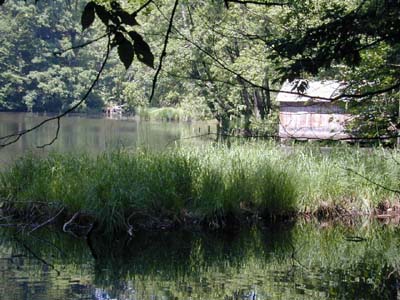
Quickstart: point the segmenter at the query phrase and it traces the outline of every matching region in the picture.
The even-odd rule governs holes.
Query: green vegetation
[[[205,120],[211,118],[207,110],[200,111],[200,110],[195,112],[193,108],[190,112],[190,110],[186,110],[182,108],[173,107],[169,107],[151,108],[143,107],[137,109],[135,113],[143,120],[158,121],[165,121],[169,122],[171,121],[175,122],[184,121],[201,120]]]
[[[99,221],[106,231],[126,229],[129,224],[145,218],[145,223],[153,220],[160,222],[192,220],[210,223],[211,226],[220,226],[226,217],[239,217],[247,211],[253,214],[286,213],[294,210],[293,203],[295,194],[290,180],[284,172],[272,165],[265,158],[257,162],[255,158],[250,160],[241,158],[241,152],[232,152],[227,149],[210,149],[198,151],[184,150],[176,150],[163,153],[137,152],[131,154],[120,152],[101,155],[94,159],[87,156],[64,156],[55,154],[43,159],[32,157],[25,157],[12,168],[2,174],[1,185],[1,195],[3,199],[16,200],[16,207],[24,209],[33,201],[46,202],[50,204],[57,204],[55,210],[64,205],[72,215],[76,210],[89,214]]]
[[[82,1],[66,2],[61,0],[57,0],[50,3],[21,3],[17,1],[9,1],[1,7],[0,36],[1,43],[0,74],[0,111],[40,111],[55,112],[64,111],[77,102],[86,91],[89,85],[96,75],[95,67],[101,57],[100,48],[92,47],[85,49],[77,49],[59,56],[53,53],[86,41],[89,36],[80,34],[80,27],[79,23],[82,6]],[[104,83],[103,87],[91,94],[85,106],[89,109],[101,109],[107,96],[101,93],[101,89],[112,90],[115,81],[110,77]]]
[[[397,135],[398,112],[399,64],[398,14],[400,7],[396,1],[359,0],[279,1],[265,5],[250,4],[244,5],[245,1],[180,1],[177,5],[165,58],[152,103],[148,103],[154,75],[153,67],[158,65],[174,1],[161,0],[150,3],[136,15],[131,15],[144,1],[125,0],[115,1],[56,0],[49,3],[45,1],[24,2],[16,0],[0,1],[2,17],[0,24],[1,46],[0,71],[0,110],[23,111],[65,111],[80,99],[93,79],[105,53],[107,29],[111,34],[113,48],[108,64],[97,87],[80,110],[98,111],[109,103],[124,104],[131,112],[140,107],[156,107],[164,110],[162,119],[182,119],[182,114],[171,113],[171,108],[183,113],[183,119],[212,117],[219,122],[219,129],[228,132],[238,126],[247,134],[253,131],[275,134],[277,129],[277,106],[273,97],[284,79],[302,78],[318,80],[333,79],[352,83],[346,94],[358,94],[349,105],[349,111],[358,116],[347,128],[352,134],[372,137]],[[364,91],[374,96],[376,90],[383,90],[374,97],[359,97]],[[89,45],[64,52],[63,50],[88,42]],[[59,51],[64,54],[56,56],[52,54]],[[104,38],[89,43],[100,36]]]
[[[259,299],[277,298],[288,299],[391,299],[396,297],[400,263],[398,257],[400,241],[399,228],[359,219],[351,226],[340,224],[299,223],[294,226],[254,228],[237,232],[229,236],[215,232],[211,233],[182,231],[176,232],[152,232],[138,233],[129,239],[94,238],[92,251],[98,254],[95,260],[84,242],[67,235],[60,235],[51,230],[42,230],[15,240],[15,232],[0,231],[0,257],[11,261],[1,276],[0,287],[10,298],[14,295],[27,295],[21,281],[36,285],[35,296],[44,299],[71,299],[71,279],[82,288],[74,291],[82,298],[90,298],[95,287],[108,293],[111,298],[120,299],[134,292],[144,298],[158,297],[168,299],[231,299],[238,295],[243,299],[253,290]],[[24,245],[39,257],[52,264],[54,268],[45,268],[42,261],[36,260]],[[361,242],[351,242],[351,237],[360,237]],[[61,271],[63,276],[57,276],[55,269]]]
[[[400,155],[396,151],[383,149],[367,150],[342,147],[329,149],[327,153],[317,148],[305,147],[281,148],[273,144],[249,143],[231,146],[205,146],[197,148],[176,148],[160,153],[146,151],[106,153],[95,158],[84,155],[67,155],[53,154],[46,158],[24,157],[8,170],[3,170],[0,182],[0,196],[18,210],[26,211],[37,202],[47,204],[50,215],[54,215],[62,206],[66,209],[66,219],[77,211],[99,222],[101,229],[107,231],[127,230],[130,226],[163,227],[200,223],[213,227],[241,223],[248,218],[288,216],[294,213],[339,214],[352,212],[371,213],[375,208],[397,204],[399,193],[394,193],[369,182],[373,181],[392,189],[399,189],[399,176],[400,166],[397,162]]]
[[[240,225],[265,220],[294,217],[300,214],[322,217],[350,215],[352,224],[358,214],[382,213],[398,217],[400,204],[400,154],[398,150],[380,148],[368,149],[346,146],[322,149],[311,145],[287,147],[258,142],[234,143],[226,137],[227,145],[173,148],[161,152],[120,150],[99,155],[54,153],[44,157],[28,155],[0,171],[0,212],[3,226],[14,226],[29,233],[25,242],[16,236],[17,246],[1,242],[0,253],[6,253],[5,270],[15,263],[17,274],[27,270],[20,252],[25,251],[42,264],[55,270],[66,263],[70,273],[83,274],[87,283],[111,290],[120,288],[114,283],[121,282],[121,294],[136,291],[145,298],[235,298],[361,298],[384,299],[397,298],[399,277],[399,231],[391,228],[371,230],[366,222],[360,229],[338,226],[330,228],[329,220],[319,225],[287,222],[284,231],[250,228],[236,239],[230,239]],[[400,47],[400,1],[362,0],[255,1],[165,0],[74,0],[34,1],[0,0],[0,111],[66,112],[82,99],[87,100],[77,108],[82,111],[99,111],[109,104],[120,105],[146,119],[171,121],[214,118],[223,137],[235,130],[248,137],[255,133],[275,136],[279,120],[274,96],[285,79],[336,80],[348,82],[345,109],[355,117],[346,128],[352,134],[392,143],[399,133]],[[37,230],[55,222],[66,232],[84,236],[89,248],[81,249],[75,240],[57,244],[55,236],[42,240]],[[0,280],[6,295],[20,288],[25,299],[30,287],[14,279]],[[189,227],[189,231],[171,232],[172,241],[146,229],[164,229]],[[72,286],[70,281],[43,272],[55,287]],[[200,227],[234,229],[206,238]],[[31,130],[17,124],[8,127],[17,132],[15,141]],[[57,256],[42,248],[31,250],[41,242],[55,246]],[[41,294],[40,279],[36,275],[32,291]],[[82,249],[85,254],[77,267],[71,267]],[[99,67],[105,56],[109,59],[100,76]],[[42,254],[56,260],[53,266],[41,258]],[[100,79],[93,90],[88,88],[98,74]],[[292,92],[300,92],[308,84],[304,82]],[[87,265],[93,266],[94,279],[87,272]],[[68,260],[60,259],[64,249]],[[123,130],[133,134],[132,126]],[[141,130],[136,123],[135,134]]]
[[[261,299],[268,299],[271,295],[285,299],[353,299],[361,296],[365,299],[389,299],[396,289],[394,284],[398,278],[399,263],[398,256],[399,228],[386,227],[373,223],[363,227],[359,224],[353,227],[347,227],[340,224],[320,228],[318,224],[308,223],[286,228],[266,228],[259,230],[243,231],[233,237],[205,235],[195,236],[191,241],[190,235],[181,233],[164,236],[155,236],[150,239],[148,235],[137,236],[133,241],[136,246],[127,249],[123,259],[111,259],[112,255],[104,255],[100,263],[99,269],[116,270],[106,278],[99,273],[97,282],[107,290],[111,290],[116,279],[113,275],[128,281],[135,281],[147,293],[157,290],[160,297],[163,293],[165,286],[170,287],[170,293],[179,299],[184,298],[185,290],[181,288],[180,279],[190,280],[194,299],[214,298],[213,299],[228,297],[232,295],[248,295],[253,289]],[[363,242],[358,243],[345,241],[350,236],[358,236],[364,238]],[[171,262],[171,252],[181,254]],[[114,253],[116,247],[109,247],[108,253]],[[169,251],[164,251],[167,244]]]

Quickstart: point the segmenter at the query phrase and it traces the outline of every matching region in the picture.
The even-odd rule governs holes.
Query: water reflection
[[[0,254],[0,299],[204,299],[397,299],[399,292],[399,229],[378,224],[351,227],[340,225],[322,227],[318,224],[299,224],[292,226],[255,228],[229,233],[205,233],[184,231],[159,233],[149,232],[137,234],[132,238],[128,237],[107,241],[96,238],[92,240],[92,251],[85,242],[52,232],[40,232],[26,237],[22,240],[15,240],[13,233],[2,231]],[[361,242],[348,241],[348,236],[359,236],[366,239]],[[95,252],[97,259],[93,258],[91,251]]]
[[[60,133],[56,142],[52,145],[44,150],[37,149],[36,147],[50,142],[55,136],[57,125],[56,121],[47,124],[41,128],[25,136],[15,144],[0,150],[0,162],[4,163],[14,159],[28,151],[33,151],[39,154],[48,152],[52,150],[60,152],[83,152],[96,153],[121,147],[141,147],[153,149],[161,149],[174,142],[182,137],[192,136],[207,132],[209,123],[198,123],[146,122],[133,119],[123,119],[119,120],[75,115],[71,115],[62,119]],[[37,124],[47,117],[34,114],[24,113],[8,113],[0,112],[0,137],[29,128]],[[186,140],[183,142],[199,142],[199,139]]]

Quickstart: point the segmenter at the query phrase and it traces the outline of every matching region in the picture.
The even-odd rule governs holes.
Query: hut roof
[[[346,83],[334,80],[313,81],[299,80],[295,80],[291,82],[287,81],[283,84],[281,89],[276,98],[277,103],[278,102],[331,102],[325,98],[331,99],[335,97],[341,93],[346,87]],[[299,84],[303,84],[305,88],[303,92],[299,92],[298,89]],[[286,92],[293,92],[298,94],[284,93]]]

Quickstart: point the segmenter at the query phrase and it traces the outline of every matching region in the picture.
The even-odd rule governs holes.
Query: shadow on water
[[[9,231],[1,231],[0,262],[0,299],[109,299],[303,299],[396,299],[399,294],[400,237],[398,228],[376,224],[362,224],[351,226],[308,223],[275,227],[251,228],[232,233],[176,232],[148,232],[138,233],[132,238],[126,237],[111,242],[94,237],[92,243],[93,249],[98,257],[94,259],[85,241],[46,230],[24,237]]]

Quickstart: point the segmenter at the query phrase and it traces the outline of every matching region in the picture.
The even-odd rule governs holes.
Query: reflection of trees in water
[[[398,229],[375,225],[368,228],[353,228],[340,225],[320,227],[312,224],[273,226],[229,232],[214,232],[210,233],[186,231],[157,233],[153,232],[137,233],[133,238],[121,237],[110,240],[93,239],[92,243],[98,259],[94,260],[84,242],[52,233],[39,232],[27,237],[24,241],[39,256],[50,262],[61,272],[61,276],[56,276],[55,272],[33,257],[8,235],[4,234],[1,249],[1,271],[0,291],[18,295],[28,293],[26,299],[53,299],[56,294],[58,299],[84,298],[91,299],[186,299],[190,297],[194,299],[297,299],[392,299],[397,297],[399,284],[398,263],[400,258]],[[366,238],[356,243],[345,239],[349,236],[358,236]]]
[[[64,152],[79,151],[83,151],[91,153],[97,153],[108,150],[127,147],[132,148],[138,147],[143,147],[151,149],[164,149],[166,145],[183,137],[192,136],[201,128],[206,132],[205,128],[209,125],[204,123],[145,122],[132,119],[126,120],[113,120],[97,117],[90,117],[77,114],[63,118],[59,136],[56,142],[45,151],[52,150]],[[38,151],[35,146],[45,144],[54,138],[57,126],[57,122],[46,124],[46,125],[28,135],[22,137],[20,141],[3,149],[0,156],[0,160],[7,161],[28,151]],[[0,136],[4,136],[10,133],[18,132],[35,125],[47,117],[28,113],[1,113]],[[43,149],[38,152],[43,153]]]

